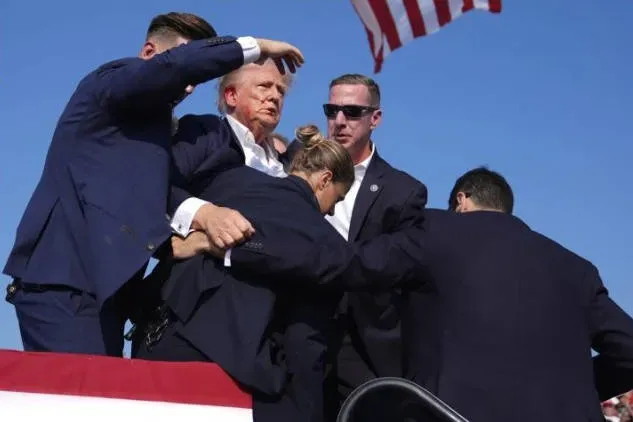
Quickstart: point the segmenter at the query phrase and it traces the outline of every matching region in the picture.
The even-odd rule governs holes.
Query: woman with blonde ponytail
[[[352,185],[355,176],[353,162],[347,150],[338,143],[323,136],[316,125],[305,125],[296,130],[296,138],[303,146],[295,155],[291,164],[289,174],[303,179],[310,184],[320,205],[321,211],[325,214],[333,214],[335,204],[339,201],[343,200],[345,195]]]
[[[254,419],[262,421],[323,421],[323,383],[327,330],[341,295],[346,288],[358,289],[371,283],[384,282],[384,274],[394,274],[397,267],[409,257],[382,240],[362,245],[362,250],[355,250],[323,216],[332,212],[336,203],[344,198],[354,180],[354,170],[351,157],[342,145],[324,137],[313,124],[297,129],[296,137],[303,145],[293,158],[287,178],[276,178],[245,166],[221,172],[199,197],[239,211],[254,225],[255,235],[246,242],[228,251],[213,250],[204,233],[192,233],[184,240],[175,237],[172,242],[175,262],[163,287],[161,314],[144,329],[143,341],[136,357],[151,360],[176,361],[209,361],[217,364],[254,395]],[[321,284],[329,285],[330,289],[316,289]]]

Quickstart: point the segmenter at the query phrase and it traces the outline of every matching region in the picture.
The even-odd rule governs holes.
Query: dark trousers
[[[160,326],[160,322],[135,333],[135,353],[132,358],[157,361],[188,362],[213,362],[178,333],[179,321],[170,321],[163,330],[154,328]],[[281,396],[271,396],[254,391],[242,386],[245,391],[249,391],[253,398],[253,416],[254,422],[277,422],[282,421],[305,422],[321,422],[320,416],[314,416],[322,414],[307,404],[308,391],[299,388],[299,384],[291,382],[286,391]],[[317,399],[317,405],[322,405],[321,401]]]
[[[177,333],[177,323],[170,323],[162,333],[159,340],[150,344],[143,338],[139,337],[134,358],[146,360],[180,362],[213,362]],[[245,391],[249,391],[253,398],[253,422],[277,422],[282,421],[307,422],[313,419],[306,419],[306,413],[301,414],[300,402],[302,401],[292,389],[281,396],[270,396],[254,391],[242,386]]]
[[[118,356],[123,356],[123,333],[126,316],[120,303],[120,298],[115,295],[100,308],[94,295],[66,286],[52,286],[24,283],[20,280],[15,280],[7,289],[6,301],[15,306],[24,351],[56,352]]]

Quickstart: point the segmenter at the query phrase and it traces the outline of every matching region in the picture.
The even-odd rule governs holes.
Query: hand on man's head
[[[263,61],[271,57],[275,62],[280,71],[280,73],[285,74],[285,65],[291,73],[295,73],[297,68],[301,67],[305,61],[302,53],[297,47],[285,42],[258,38],[256,40],[260,48],[261,55],[259,60]]]

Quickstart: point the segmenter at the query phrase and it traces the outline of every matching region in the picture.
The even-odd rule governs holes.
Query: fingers
[[[299,66],[303,65],[305,61],[305,59],[303,55],[299,49],[293,46],[289,46],[291,47],[290,57],[291,55],[295,63]]]
[[[285,62],[289,72],[294,74],[296,72],[296,68],[295,63],[287,58],[285,58]]]
[[[222,237],[218,235],[211,235],[210,234],[209,239],[212,245],[216,247],[221,249],[225,249],[226,248],[225,243]]]
[[[217,208],[205,221],[205,231],[211,243],[216,247],[222,249],[230,248],[244,241],[252,236],[256,232],[252,224],[237,211],[225,208]]]
[[[303,65],[305,61],[304,56],[298,48],[286,42],[262,39],[256,39],[260,47],[262,56],[260,60],[264,58],[270,58],[274,59],[280,72],[285,75],[284,62],[290,73],[295,73],[297,69]]]
[[[286,71],[283,60],[280,58],[275,58],[273,60],[277,68],[277,70],[281,73],[279,74],[285,75],[286,73]]]
[[[288,69],[291,73],[295,73],[297,69],[302,66],[304,62],[304,58],[300,50],[293,46],[288,44],[288,48],[283,57],[284,62],[285,62]]]
[[[213,245],[211,245],[209,251],[210,255],[211,254],[217,258],[224,258],[226,251],[223,249],[218,248]]]

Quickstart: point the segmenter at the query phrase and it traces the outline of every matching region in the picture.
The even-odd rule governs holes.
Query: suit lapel
[[[227,130],[231,137],[231,142],[232,142],[234,146],[236,146],[242,157],[243,161],[245,161],[245,153],[243,147],[236,134],[233,130],[231,126],[226,117],[224,117],[223,120]]]
[[[351,243],[356,240],[371,207],[383,189],[384,182],[383,178],[387,164],[378,154],[376,151],[368,167],[358,192],[353,209],[348,238]]]

